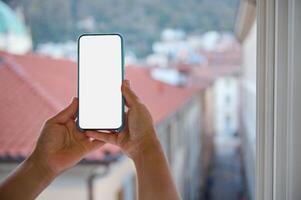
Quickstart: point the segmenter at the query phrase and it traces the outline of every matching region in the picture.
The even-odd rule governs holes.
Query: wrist
[[[55,179],[58,175],[58,173],[54,172],[51,168],[40,156],[35,153],[32,153],[26,160],[25,162],[32,166],[35,170],[37,174],[41,175],[46,182]]]
[[[161,151],[161,145],[159,139],[155,136],[157,135],[150,135],[150,137],[144,138],[143,141],[142,140],[136,148],[135,146],[136,151],[135,152],[131,157],[134,162],[140,161],[139,160],[143,157],[147,156],[151,156],[153,155],[157,153],[155,152]]]

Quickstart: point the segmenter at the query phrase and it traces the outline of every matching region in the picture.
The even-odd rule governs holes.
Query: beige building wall
[[[196,199],[200,197],[200,187],[202,176],[201,171],[202,167],[201,162],[201,155],[202,141],[201,137],[203,132],[202,131],[202,100],[201,95],[196,95],[166,120],[157,127],[158,133],[166,155],[168,159],[169,163],[176,186],[183,199]]]
[[[201,158],[202,168],[201,191],[205,190],[205,177],[207,177],[209,172],[209,169],[211,161],[213,154],[214,147],[213,146],[213,140],[215,133],[215,125],[214,121],[215,117],[214,106],[214,101],[215,97],[214,92],[214,87],[209,86],[204,92],[202,97],[203,99],[201,105],[202,103],[203,113],[203,123],[201,139],[201,144],[202,148],[201,153],[202,153]]]
[[[132,161],[128,158],[124,156],[120,161],[111,165],[108,172],[105,176],[96,178],[93,183],[93,195],[95,200],[100,200],[104,199],[111,200],[116,200],[122,195],[129,197],[123,199],[134,199],[136,188],[135,180],[136,178],[135,167]],[[132,194],[126,194],[130,192]]]

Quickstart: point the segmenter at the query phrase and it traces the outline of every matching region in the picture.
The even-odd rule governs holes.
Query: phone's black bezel
[[[122,75],[121,79],[124,80],[124,43],[123,36],[119,33],[84,33],[79,36],[77,40],[77,51],[78,49],[77,56],[77,71],[78,69],[77,76],[77,90],[78,102],[80,101],[79,94],[80,90],[79,92],[79,64],[80,42],[80,38],[84,36],[97,36],[99,35],[104,36],[115,35],[120,37],[121,41],[121,51],[122,63],[121,65]],[[124,109],[124,98],[122,95],[122,114],[121,112],[122,118],[122,123],[120,127],[114,128],[92,128],[88,129],[80,127],[79,121],[80,117],[79,113],[79,103],[78,106],[78,110],[77,123],[76,123],[78,128],[82,131],[93,130],[99,130],[99,131],[103,130],[119,132],[124,128],[124,120],[125,116]]]

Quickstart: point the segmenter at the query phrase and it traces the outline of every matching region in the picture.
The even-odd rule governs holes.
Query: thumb
[[[128,80],[124,80],[122,84],[121,90],[124,97],[127,105],[129,108],[135,105],[139,100],[139,99],[135,93],[130,87],[130,84]]]
[[[75,97],[74,97],[69,105],[57,114],[50,119],[52,121],[58,123],[65,123],[70,119],[75,119],[77,113],[78,107],[78,99]]]

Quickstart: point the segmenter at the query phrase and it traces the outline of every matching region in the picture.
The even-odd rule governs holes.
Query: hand
[[[114,133],[98,132],[94,131],[86,132],[86,135],[95,139],[105,142],[113,144],[119,146],[126,155],[133,159],[139,154],[152,148],[156,148],[159,143],[155,131],[152,118],[148,110],[145,105],[141,102],[134,92],[130,89],[129,81],[125,80],[122,85],[121,90],[126,102],[128,108],[128,112],[126,113],[125,126],[123,131],[119,133]]]
[[[173,199],[177,200],[180,199],[171,175],[166,158],[165,158],[163,150],[157,137],[155,131],[152,118],[148,110],[131,89],[128,81],[124,81],[121,90],[126,102],[128,109],[125,122],[125,127],[123,131],[119,133],[93,132],[87,132],[86,135],[95,139],[117,145],[121,148],[123,152],[133,159],[137,171],[138,185],[138,199]]]
[[[79,131],[76,126],[75,121],[78,105],[78,100],[74,98],[69,106],[53,117],[46,121],[42,130],[41,134],[39,138],[36,146],[32,154],[29,158],[31,160],[42,168],[55,175],[57,175],[78,163],[85,155],[94,150],[102,146],[105,143],[97,140],[92,140],[86,135],[80,132]]]

